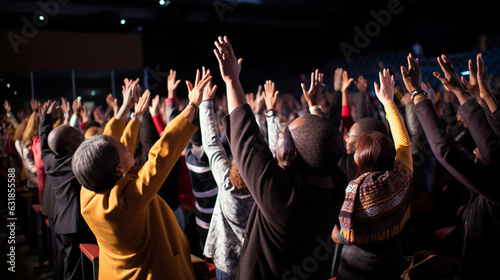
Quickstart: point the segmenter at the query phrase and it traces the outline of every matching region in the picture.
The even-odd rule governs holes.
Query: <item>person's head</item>
[[[354,147],[355,149],[354,159],[361,173],[380,171],[386,171],[392,168],[395,159],[396,153],[393,141],[385,134],[378,131],[367,131],[360,135]]]
[[[229,177],[230,181],[233,186],[239,190],[240,190],[244,191],[248,193],[249,192],[247,187],[236,165],[236,161],[232,160]]]
[[[30,144],[32,143],[34,137],[38,135],[38,130],[40,115],[36,112],[35,112],[31,114],[30,118],[29,118],[21,140],[23,143]]]
[[[96,135],[100,135],[103,133],[104,129],[103,126],[98,122],[94,121],[86,124],[84,131],[84,138],[86,139],[92,136]]]
[[[72,169],[75,177],[82,186],[90,190],[95,192],[112,187],[117,180],[125,175],[135,163],[135,159],[128,149],[116,137],[105,135],[95,135],[83,141],[74,154],[72,161]]]
[[[334,128],[330,121],[322,117],[312,114],[297,118],[291,122],[280,135],[276,147],[276,156],[280,166],[285,167],[285,166],[299,168],[302,170],[324,174],[328,173],[332,166],[336,166],[344,150],[341,134]]]
[[[363,133],[369,131],[378,131],[387,134],[387,129],[384,123],[380,120],[373,118],[363,118],[352,125],[344,139],[346,148],[346,154],[354,154],[354,146],[358,140],[358,137]]]
[[[57,155],[64,156],[74,152],[77,149],[84,139],[83,134],[71,126],[63,124],[58,126],[51,131],[48,136],[48,144],[51,150]]]

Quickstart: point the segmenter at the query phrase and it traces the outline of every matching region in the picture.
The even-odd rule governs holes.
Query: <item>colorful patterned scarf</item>
[[[354,244],[363,244],[390,239],[400,233],[410,216],[410,207],[412,174],[410,170],[401,165],[395,164],[391,170],[384,172],[368,172],[363,174],[356,179],[350,182],[346,189],[345,199],[339,215],[339,219],[341,228],[339,235],[342,242],[349,245]]]

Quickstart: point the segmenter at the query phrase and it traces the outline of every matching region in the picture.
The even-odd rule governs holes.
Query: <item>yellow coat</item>
[[[141,167],[131,169],[125,177],[119,179],[113,187],[96,193],[81,187],[81,213],[97,239],[100,250],[99,257],[99,279],[195,279],[192,265],[188,240],[180,228],[173,212],[164,200],[156,194],[184,149],[195,129],[189,121],[182,116],[178,116],[168,124],[163,135],[150,150],[148,161]],[[106,125],[105,134],[117,136],[122,134],[121,141],[133,152],[138,131],[139,123],[131,121],[123,131],[124,122],[113,119]]]

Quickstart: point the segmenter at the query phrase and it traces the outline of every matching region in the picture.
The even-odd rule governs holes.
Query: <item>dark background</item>
[[[210,68],[214,74],[214,83],[221,84],[216,58],[213,54],[213,41],[220,35],[227,35],[232,42],[236,55],[243,58],[242,83],[247,92],[253,91],[268,78],[274,80],[287,91],[300,90],[300,74],[308,73],[332,60],[344,57],[339,47],[341,41],[354,46],[355,26],[364,29],[366,24],[374,20],[370,12],[384,10],[391,1],[286,0],[276,1],[260,0],[231,2],[207,0],[172,0],[167,6],[161,6],[157,0],[135,1],[96,1],[60,0],[66,4],[60,5],[56,14],[46,19],[46,25],[39,30],[109,34],[140,34],[142,68],[154,69],[164,73],[172,68],[178,70],[178,78],[194,80],[194,71],[203,65]],[[466,52],[477,48],[478,35],[486,34],[488,38],[496,38],[499,18],[497,11],[485,2],[477,1],[435,1],[399,0],[399,5],[403,10],[400,14],[392,15],[389,25],[381,28],[359,55],[382,52],[404,50],[411,51],[412,44],[417,40],[422,45],[426,56],[436,56],[442,53],[455,53]],[[15,1],[0,1],[0,29],[21,29],[23,25],[22,18],[32,19],[34,14],[41,10],[39,1],[25,0]],[[71,69],[100,72],[115,68],[104,62],[90,70],[77,63],[71,66],[71,61],[64,61],[70,64]],[[9,76],[9,68],[18,68],[24,65],[10,65],[3,63],[1,74]],[[166,84],[162,82],[151,91],[164,95]],[[296,89],[286,83],[289,79],[297,80]],[[0,93],[8,99],[11,92],[3,90],[0,84]],[[141,73],[140,66],[127,72],[123,69],[126,73]],[[106,47],[104,43],[96,41],[94,47]],[[185,86],[181,83],[180,94],[185,93]],[[119,24],[122,18],[126,19],[126,25]],[[47,63],[47,69],[56,70]],[[25,71],[33,70],[27,65]],[[69,89],[66,81],[64,91]],[[55,2],[40,0],[45,3]]]

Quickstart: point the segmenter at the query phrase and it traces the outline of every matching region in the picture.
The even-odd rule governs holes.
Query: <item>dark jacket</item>
[[[64,156],[57,156],[50,148],[47,141],[49,133],[53,130],[53,120],[51,115],[41,114],[39,133],[42,157],[44,163],[47,176],[47,180],[53,188],[56,201],[54,212],[55,233],[60,234],[68,234],[85,231],[89,230],[87,225],[83,219],[80,212],[80,192],[81,186],[73,175],[71,162],[73,154],[72,152]]]
[[[415,105],[415,111],[425,132],[431,147],[437,159],[451,174],[473,192],[464,214],[464,235],[462,257],[462,279],[485,279],[496,274],[498,263],[500,263],[500,257],[497,253],[500,249],[500,189],[500,185],[497,172],[500,168],[500,146],[499,139],[489,125],[484,112],[473,98],[462,105],[458,110],[466,122],[470,132],[483,158],[483,165],[476,164],[466,149],[458,143],[453,141],[445,132],[444,126],[440,121],[430,100],[423,101]]]
[[[249,218],[237,276],[237,279],[292,279],[297,276],[301,279],[328,279],[331,263],[329,256],[333,253],[335,246],[330,236],[333,228],[338,221],[338,214],[343,200],[346,183],[345,175],[338,168],[331,172],[336,175],[323,177],[300,174],[281,168],[273,156],[260,132],[251,109],[246,103],[233,110],[223,121],[233,155],[241,175],[254,199],[255,203]]]

